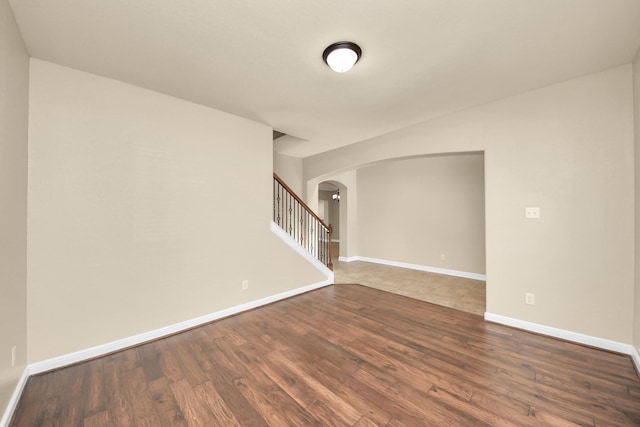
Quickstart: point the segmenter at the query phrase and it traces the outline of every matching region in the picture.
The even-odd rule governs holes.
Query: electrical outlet
[[[243,280],[242,283],[242,289],[244,290],[248,289],[249,285],[249,284],[248,280]]]
[[[525,293],[525,303],[529,305],[535,305],[535,294],[531,293]]]
[[[538,207],[526,207],[525,210],[525,218],[528,219],[539,219],[540,217],[540,208]]]
[[[16,357],[17,347],[15,346],[13,346],[11,350],[11,366],[14,367],[16,363]]]
[[[441,254],[441,257],[440,255],[441,260],[445,260],[446,258],[445,254]]]

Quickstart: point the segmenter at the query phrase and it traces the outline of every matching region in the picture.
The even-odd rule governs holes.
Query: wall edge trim
[[[639,377],[640,377],[640,354],[638,349],[632,346],[632,351],[633,349],[631,356],[635,365],[636,371]]]
[[[334,277],[334,272],[308,252],[294,239],[285,231],[273,221],[271,221],[271,231],[284,242],[313,265],[320,271],[328,277],[326,278],[333,283]]]
[[[20,398],[28,380],[30,375],[28,366],[25,368],[15,387],[14,391],[6,407],[3,415],[0,421],[0,427],[8,427],[17,406]]]

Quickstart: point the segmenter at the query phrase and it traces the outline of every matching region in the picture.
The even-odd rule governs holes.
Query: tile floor
[[[348,262],[341,262],[336,259],[334,263],[335,284],[359,284],[452,308],[480,315],[484,315],[485,310],[486,290],[484,281],[463,278],[371,263],[360,261]]]

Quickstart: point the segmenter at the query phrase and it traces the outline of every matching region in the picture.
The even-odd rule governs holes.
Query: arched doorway
[[[318,214],[322,220],[331,226],[333,231],[331,244],[332,250],[332,258],[336,261],[339,259],[341,252],[340,248],[341,244],[341,238],[347,227],[346,210],[344,201],[347,196],[347,187],[343,184],[333,180],[320,182],[318,185]]]
[[[348,230],[340,229],[339,261],[348,261],[334,263],[335,283],[358,283],[442,305],[483,315],[486,309],[485,260],[484,154],[475,152],[396,159],[360,167],[355,177],[341,173],[340,181],[349,183],[349,197],[345,200],[344,189],[340,191],[340,216],[348,206],[350,219]],[[308,187],[314,201],[319,201],[319,189],[332,190],[330,186],[320,186],[320,182],[334,185],[339,176],[325,176]],[[352,238],[346,240],[348,253],[343,243],[346,235]]]

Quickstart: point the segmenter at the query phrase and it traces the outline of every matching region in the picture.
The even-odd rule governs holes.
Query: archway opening
[[[392,159],[364,166],[357,170],[356,186],[352,189],[357,195],[357,202],[353,208],[357,215],[351,224],[357,233],[356,246],[346,261],[334,264],[336,283],[359,283],[442,305],[483,315],[486,308],[486,289],[484,152],[471,152]]]
[[[347,188],[344,184],[331,180],[319,183],[318,188],[318,214],[322,220],[332,227],[332,236],[331,240],[332,256],[334,263],[339,260],[341,252],[341,243],[343,250],[346,237],[347,222],[346,209]]]

